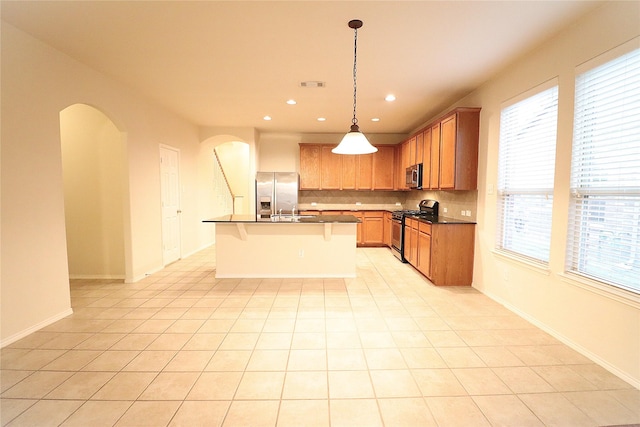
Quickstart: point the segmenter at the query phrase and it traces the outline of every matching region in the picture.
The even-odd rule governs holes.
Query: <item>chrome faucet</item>
[[[292,216],[295,217],[296,206],[294,205],[293,204],[292,212]]]
[[[280,208],[278,214],[279,218],[283,217],[282,216],[282,208]]]

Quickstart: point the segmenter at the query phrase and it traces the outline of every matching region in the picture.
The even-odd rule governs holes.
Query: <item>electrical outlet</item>
[[[317,206],[317,202],[311,202],[311,206]]]
[[[448,211],[448,210],[445,206],[443,209],[443,213],[447,213]]]
[[[471,212],[470,210],[466,210],[466,216],[470,217],[471,216]]]
[[[363,204],[360,202],[356,202],[356,204],[355,202],[356,206],[360,206]]]
[[[461,216],[466,216],[465,210],[462,210],[461,212]]]

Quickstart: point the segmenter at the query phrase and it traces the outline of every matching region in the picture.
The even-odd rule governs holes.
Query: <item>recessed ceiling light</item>
[[[374,122],[379,122],[380,120],[380,118],[375,117],[370,120]]]
[[[269,116],[267,115],[262,118],[266,121],[270,121],[272,119],[271,116]]]
[[[391,102],[396,100],[396,99],[395,95],[391,94],[390,94],[385,97],[385,99],[386,101]]]
[[[326,85],[326,83],[321,81],[303,81],[299,83],[301,87],[310,88],[324,88]]]
[[[296,105],[297,102],[295,101],[296,100],[290,99],[286,101],[287,104],[292,105]]]
[[[317,118],[317,121],[323,122],[326,121],[326,118],[322,117],[318,117],[320,118]]]

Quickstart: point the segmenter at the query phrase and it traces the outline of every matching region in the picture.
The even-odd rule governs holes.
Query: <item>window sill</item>
[[[519,256],[515,254],[508,252],[495,249],[491,252],[495,255],[506,260],[516,262],[531,270],[544,275],[550,275],[550,272],[548,264],[539,263],[535,262],[528,258]]]
[[[637,309],[640,309],[640,295],[634,293],[623,289],[594,280],[588,278],[580,275],[568,272],[558,274],[562,281],[569,284],[616,301],[630,306]]]

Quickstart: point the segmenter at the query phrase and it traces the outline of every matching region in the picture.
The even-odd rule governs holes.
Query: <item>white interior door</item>
[[[179,151],[168,147],[160,147],[161,192],[162,220],[163,260],[164,266],[179,259],[181,255],[180,250],[181,229],[180,228],[180,202],[179,161]]]

